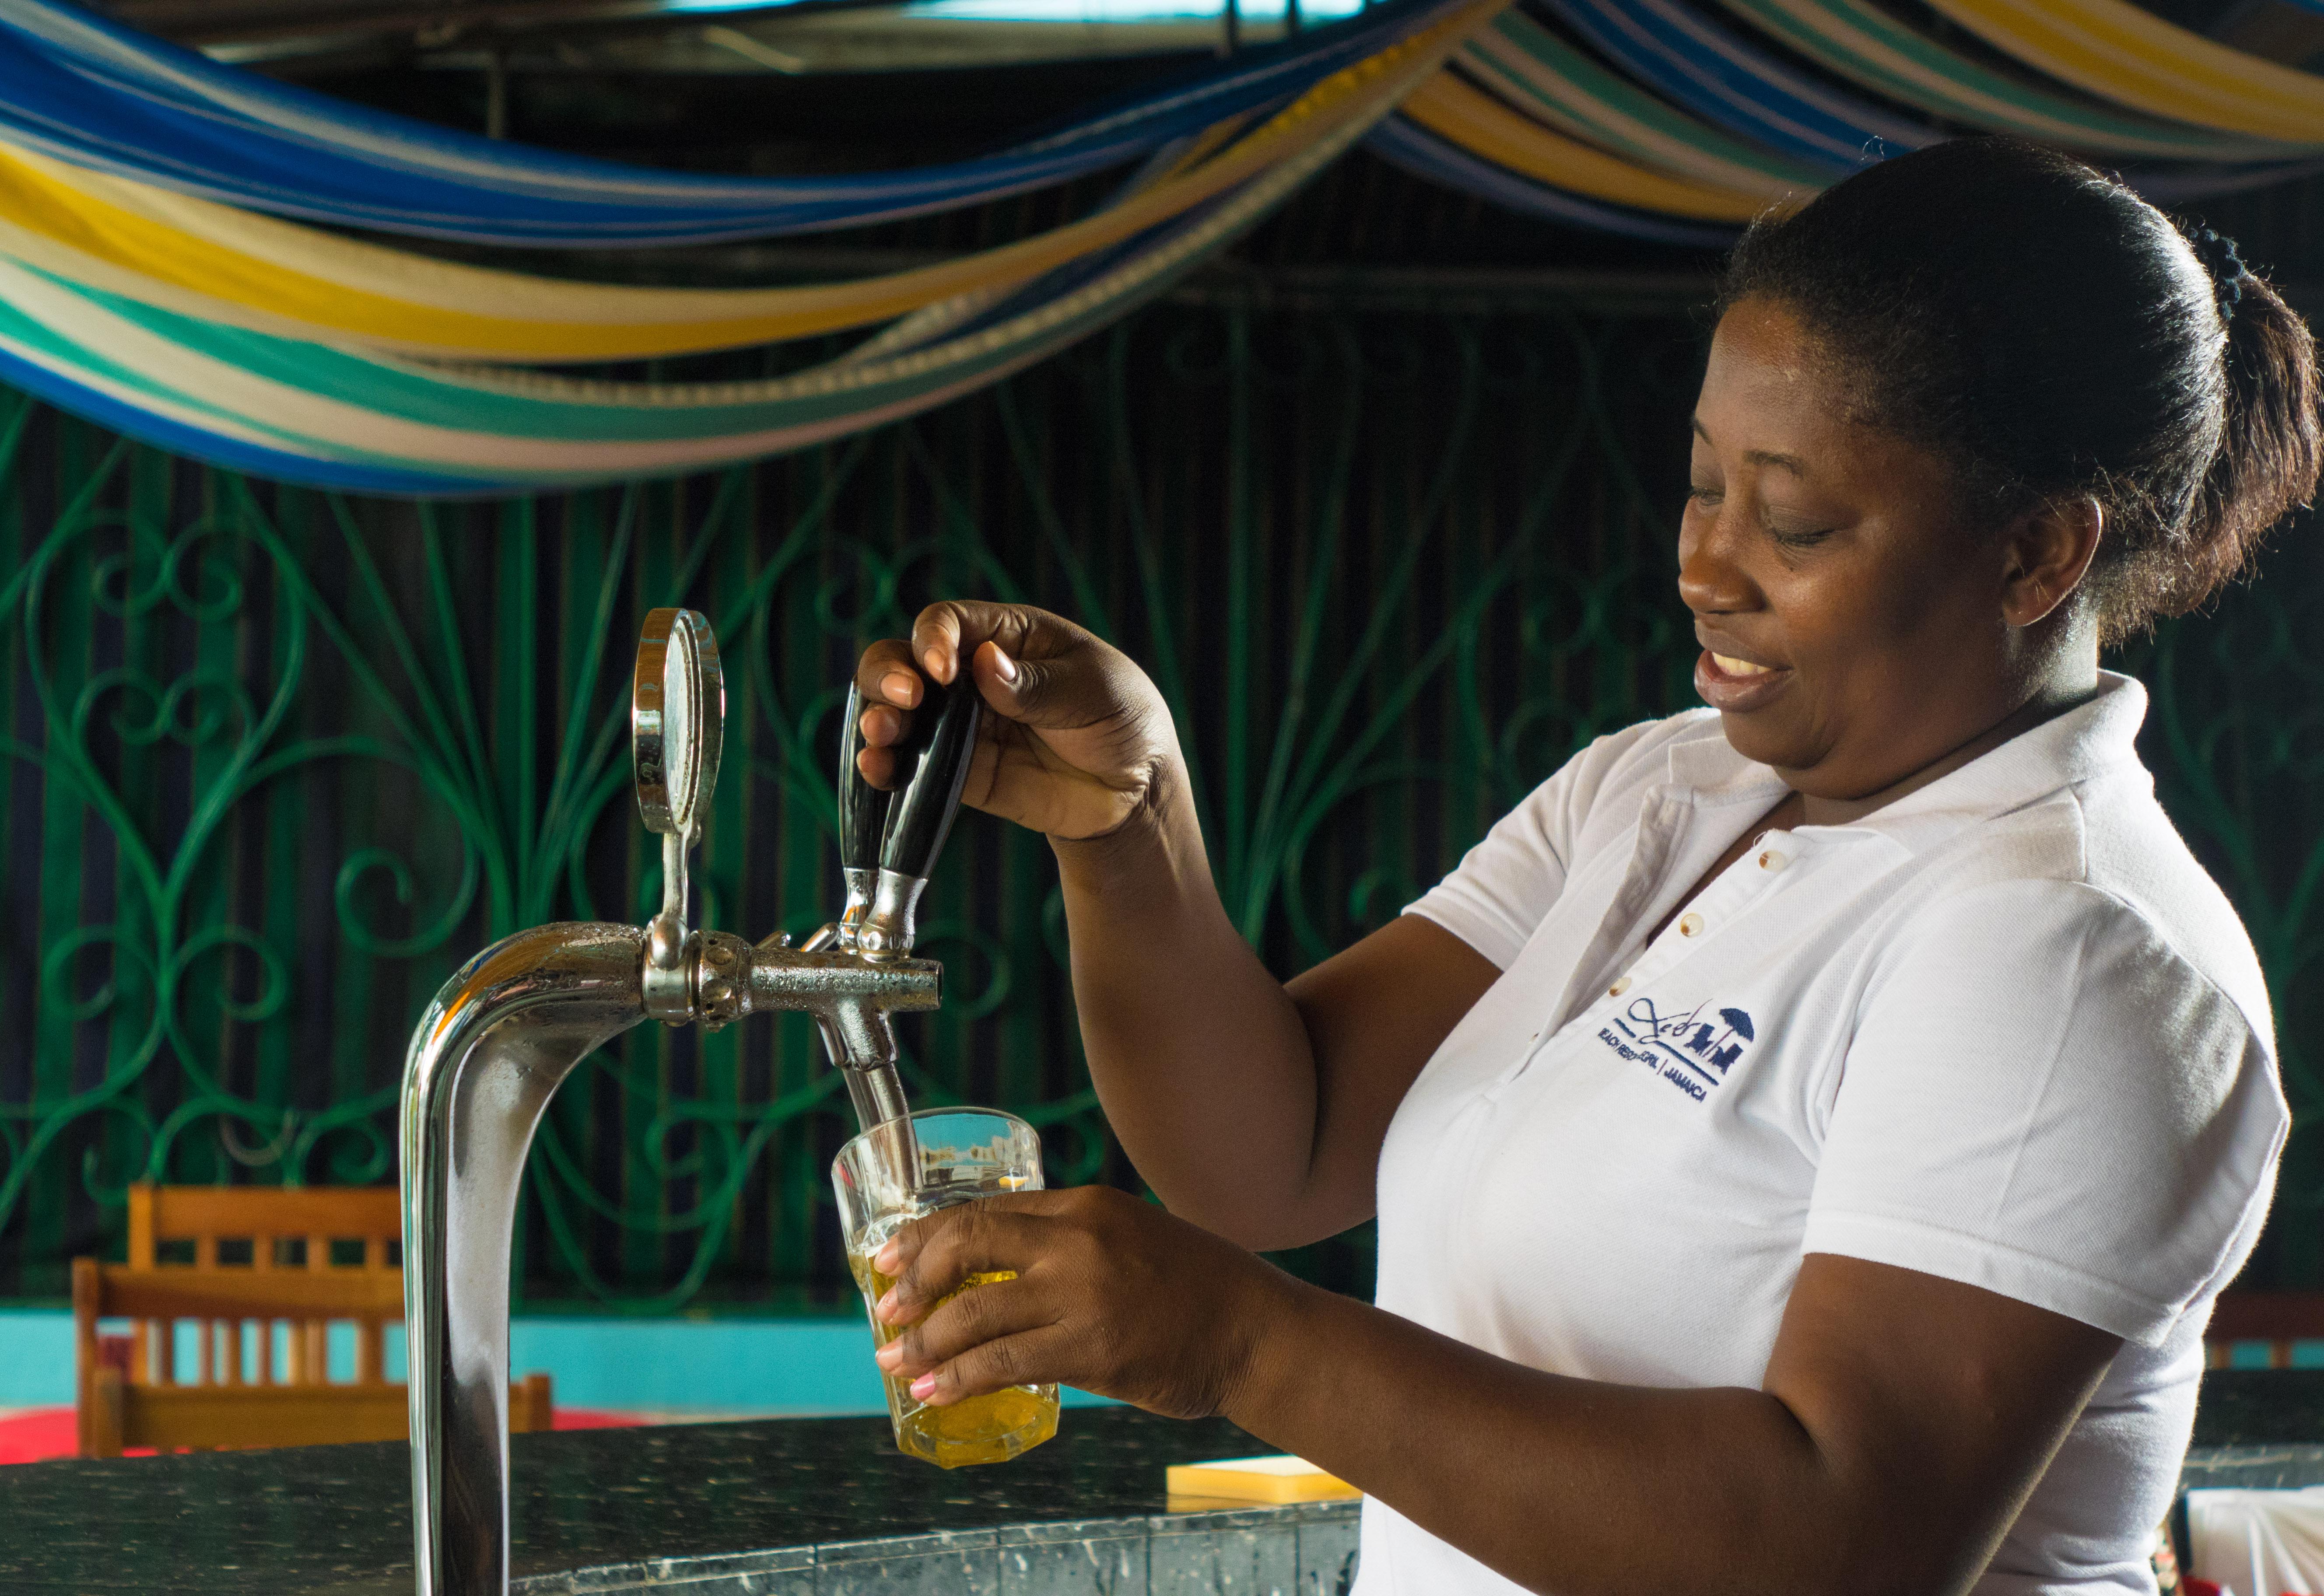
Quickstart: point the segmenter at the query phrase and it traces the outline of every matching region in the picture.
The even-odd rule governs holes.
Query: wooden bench
[[[78,1455],[116,1457],[126,1448],[201,1450],[401,1439],[409,1433],[406,1388],[385,1379],[384,1331],[403,1315],[400,1195],[394,1188],[170,1187],[142,1185],[130,1188],[128,1261],[115,1266],[84,1258],[73,1262]],[[511,1427],[519,1433],[552,1427],[550,1377],[534,1373],[512,1389]],[[332,1324],[352,1324],[355,1347],[352,1381],[329,1379],[329,1333]],[[189,1330],[195,1338],[195,1379],[179,1380],[180,1336]],[[101,1320],[130,1319],[128,1336],[100,1335]]]

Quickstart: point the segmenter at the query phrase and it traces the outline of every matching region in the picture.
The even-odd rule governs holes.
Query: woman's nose
[[[1759,592],[1736,558],[1732,504],[1722,503],[1715,509],[1691,508],[1683,517],[1679,544],[1680,565],[1678,586],[1681,600],[1696,614],[1730,613],[1759,607]]]

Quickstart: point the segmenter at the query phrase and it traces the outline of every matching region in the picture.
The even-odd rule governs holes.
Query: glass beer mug
[[[986,1109],[936,1109],[912,1114],[913,1138],[901,1137],[899,1122],[876,1127],[850,1140],[835,1158],[832,1170],[849,1266],[869,1311],[895,1282],[872,1268],[871,1259],[892,1235],[914,1220],[942,1208],[994,1194],[1043,1187],[1038,1133],[1014,1115]],[[895,1441],[902,1452],[947,1468],[1012,1459],[1056,1435],[1059,1408],[1058,1388],[1055,1384],[1018,1386],[941,1407],[927,1407],[911,1398],[908,1379],[882,1374]],[[973,1275],[959,1291],[1015,1277],[1004,1273]],[[900,1331],[872,1319],[875,1344],[883,1345]],[[904,1167],[917,1140],[918,1180]]]

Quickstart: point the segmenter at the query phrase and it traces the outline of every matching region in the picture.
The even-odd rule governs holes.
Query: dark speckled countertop
[[[1119,1407],[1067,1409],[1057,1438],[1010,1464],[943,1471],[895,1452],[886,1417],[788,1420],[530,1435],[513,1437],[512,1572],[515,1576],[671,1556],[700,1557],[817,1543],[1164,1513],[1166,1464],[1271,1451],[1222,1419],[1183,1424]],[[201,1596],[252,1591],[365,1596],[411,1590],[408,1449],[401,1444],[364,1444],[0,1467],[0,1591]]]
[[[1163,1473],[1167,1463],[1271,1451],[1223,1420],[1183,1424],[1113,1407],[1067,1410],[1058,1438],[1010,1464],[944,1472],[895,1453],[885,1417],[778,1421],[524,1435],[513,1439],[513,1573],[561,1591],[565,1570],[605,1570],[572,1589],[669,1589],[652,1560],[741,1558],[766,1573],[678,1582],[701,1592],[832,1593],[919,1589],[975,1594],[1092,1589],[1083,1552],[1065,1544],[1089,1534],[1102,1553],[1129,1523],[1197,1525],[1169,1512]],[[392,1444],[0,1467],[0,1592],[9,1596],[407,1596],[410,1589],[408,1450]],[[2324,1476],[2324,1371],[2218,1371],[2207,1376],[2186,1476],[2190,1482],[2305,1483]],[[1352,1564],[1353,1518],[1341,1508],[1299,1511],[1297,1532],[1253,1526],[1291,1510],[1209,1516],[1224,1534],[1245,1530],[1262,1558],[1296,1539],[1298,1567],[1315,1560],[1342,1576],[1312,1588],[1342,1590]],[[973,1574],[892,1583],[870,1564],[831,1566],[835,1544],[909,1546],[904,1537],[975,1541],[989,1550],[954,1562]],[[995,1537],[1056,1541],[1077,1573],[1056,1583],[1020,1579],[1022,1557],[991,1578]],[[815,1574],[783,1575],[784,1560],[745,1556],[807,1546],[825,1547]],[[1168,1588],[1243,1591],[1253,1583],[1240,1575]],[[1151,1531],[1157,1569],[1167,1549],[1159,1528]],[[1261,1570],[1259,1587],[1289,1583]]]
[[[2194,1450],[2264,1445],[2324,1444],[2324,1370],[2222,1370],[2205,1374],[2191,1444]]]

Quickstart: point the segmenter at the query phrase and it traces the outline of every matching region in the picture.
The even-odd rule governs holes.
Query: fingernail
[[[913,1399],[925,1403],[931,1399],[936,1388],[936,1376],[933,1372],[924,1375],[913,1381],[908,1388]]]
[[[932,648],[926,652],[923,658],[924,666],[929,677],[941,684],[950,682],[952,676],[951,662],[942,655],[938,650]]]
[[[996,644],[991,646],[995,671],[1004,682],[1013,685],[1019,678],[1019,670],[1015,662]]]
[[[874,1356],[875,1363],[885,1371],[893,1372],[901,1361],[902,1357],[899,1342],[891,1342],[875,1349]]]
[[[918,697],[919,684],[918,678],[908,672],[894,671],[883,676],[881,685],[882,696],[891,702],[908,707],[916,704]]]
[[[890,1241],[883,1245],[872,1259],[872,1267],[881,1273],[891,1276],[897,1274],[901,1262],[900,1247],[897,1242]]]
[[[873,1309],[874,1316],[886,1323],[890,1319],[897,1306],[897,1290],[890,1287],[876,1303]]]

